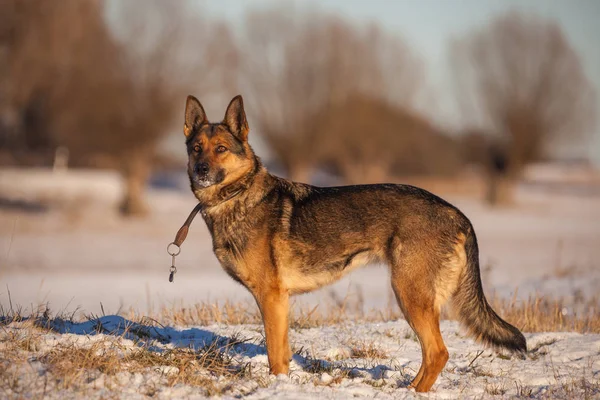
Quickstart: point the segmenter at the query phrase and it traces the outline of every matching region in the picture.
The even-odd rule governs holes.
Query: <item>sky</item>
[[[513,9],[532,13],[558,22],[569,40],[581,57],[584,68],[596,90],[600,93],[600,0],[461,0],[373,0],[369,1],[351,0],[329,0],[311,1],[296,1],[297,5],[320,9],[340,15],[359,24],[374,21],[390,31],[402,35],[426,63],[429,90],[427,100],[430,117],[440,120],[457,122],[459,118],[448,64],[448,49],[450,41],[486,23],[494,16]],[[268,6],[278,2],[270,0],[223,0],[199,1],[199,8],[210,14],[227,20],[234,26],[241,26],[245,14],[248,9]],[[600,129],[597,124],[589,145],[565,150],[585,153],[600,167]],[[600,101],[597,101],[597,116],[600,121]]]

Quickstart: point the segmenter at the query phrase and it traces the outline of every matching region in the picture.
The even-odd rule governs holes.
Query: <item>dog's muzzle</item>
[[[211,169],[206,161],[195,165],[193,171],[192,182],[199,188],[205,188],[219,183],[223,181],[224,177],[224,171],[218,168]]]

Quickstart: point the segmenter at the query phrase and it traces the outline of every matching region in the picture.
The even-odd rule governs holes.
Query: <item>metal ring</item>
[[[169,255],[174,256],[180,255],[179,254],[181,250],[180,246],[179,246],[173,242],[171,242],[167,247],[167,251]],[[177,252],[173,251],[171,251],[171,246],[176,246],[177,248]]]

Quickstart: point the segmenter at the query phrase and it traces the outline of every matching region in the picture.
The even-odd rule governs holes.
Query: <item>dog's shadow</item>
[[[192,328],[181,330],[159,324],[152,320],[141,320],[141,322],[135,322],[118,315],[109,315],[96,318],[83,322],[75,322],[59,318],[37,320],[38,324],[61,334],[92,335],[100,334],[116,336],[131,340],[141,346],[145,346],[151,351],[163,352],[164,348],[158,347],[156,342],[166,345],[170,344],[177,348],[187,348],[199,350],[211,347],[244,356],[253,357],[257,355],[267,355],[265,345],[253,343],[235,335],[225,336],[200,328]],[[384,377],[385,371],[394,370],[386,365],[377,365],[370,368],[356,366],[314,358],[310,355],[301,352],[293,354],[293,361],[301,367],[303,371],[315,374],[319,374],[339,369],[343,375],[350,377],[362,377],[376,380]],[[411,376],[403,372],[401,377],[397,382],[400,387],[406,387],[410,382]]]
[[[135,322],[118,315],[109,315],[93,318],[83,322],[74,322],[59,318],[40,320],[38,324],[62,334],[91,335],[101,334],[119,337],[133,341],[140,346],[144,346],[153,351],[161,351],[156,342],[165,345],[171,344],[174,348],[188,348],[197,350],[209,347],[216,347],[228,351],[233,351],[250,356],[258,354],[266,354],[266,349],[262,346],[250,342],[233,335],[231,337],[223,336],[201,328],[192,328],[180,330],[167,326],[162,325],[152,320],[143,319],[139,322]]]

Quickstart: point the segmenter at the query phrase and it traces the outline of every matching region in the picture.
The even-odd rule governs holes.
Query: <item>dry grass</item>
[[[563,298],[551,299],[546,297],[534,296],[525,301],[509,300],[498,298],[493,298],[490,303],[499,315],[525,332],[550,332],[563,331],[583,333],[600,333],[600,303],[596,297],[579,304],[575,307],[569,306]]]
[[[157,348],[150,346],[128,346],[122,336],[80,336],[76,339],[45,343],[41,336],[52,332],[48,329],[42,328],[36,320],[18,321],[14,317],[5,325],[0,325],[0,397],[20,397],[25,394],[38,393],[42,399],[47,391],[66,390],[85,395],[98,387],[104,387],[110,390],[117,390],[137,375],[143,376],[146,381],[142,386],[144,393],[151,396],[157,387],[171,387],[182,384],[199,389],[203,395],[212,396],[230,393],[237,381],[253,376],[251,366],[234,362],[232,354],[232,347],[243,342],[242,338],[234,337],[226,341],[216,339],[199,348]],[[44,371],[43,375],[26,378],[28,373],[37,374],[27,365],[33,362],[39,364]]]
[[[350,353],[351,358],[372,359],[385,359],[389,358],[388,354],[376,345],[371,341],[368,342],[364,341],[354,341],[348,344],[350,348]]]
[[[507,390],[502,384],[496,383],[490,383],[492,384],[487,383],[485,389],[485,393],[491,395],[496,396],[500,396],[505,394]]]
[[[90,347],[79,347],[77,343],[60,344],[39,356],[38,360],[45,366],[52,376],[58,389],[75,389],[84,387],[86,383],[90,382],[97,378],[100,374],[104,374],[109,377],[113,377],[119,372],[123,370],[123,366],[120,362],[123,357],[118,348],[118,343],[112,340],[106,340],[93,343]]]
[[[249,369],[233,362],[227,348],[222,348],[217,342],[213,342],[200,349],[178,348],[161,351],[156,351],[143,347],[128,351],[117,340],[104,340],[93,343],[90,347],[81,347],[77,344],[60,344],[38,358],[56,380],[58,388],[71,389],[81,388],[101,374],[105,375],[105,383],[116,385],[119,380],[118,374],[124,372],[128,374],[143,373],[151,370],[158,372],[164,385],[171,387],[177,384],[183,384],[203,388],[208,396],[223,394],[230,385],[217,382],[217,377],[228,382],[248,375]]]
[[[199,303],[189,306],[182,306],[164,307],[159,310],[157,314],[151,317],[164,324],[181,325],[208,325],[213,323],[234,325],[245,324],[256,324],[262,322],[259,311],[254,304],[240,302],[234,303],[227,301],[222,304],[217,302],[213,303]],[[131,319],[139,319],[139,314],[133,310],[129,310],[125,316]]]
[[[560,331],[584,333],[600,333],[600,302],[597,297],[578,301],[575,307],[562,298],[553,299],[536,295],[524,300],[517,300],[516,294],[511,300],[494,296],[488,300],[492,307],[501,317],[525,332],[555,332]],[[123,317],[144,325],[203,326],[213,324],[237,325],[242,324],[263,324],[256,304],[246,302],[204,303],[187,306],[162,307],[158,312],[148,316],[140,314],[132,309],[123,313]],[[384,322],[402,319],[403,315],[397,306],[390,302],[384,310],[364,311],[363,298],[359,296],[355,298],[333,299],[329,306],[319,306],[309,307],[296,305],[292,307],[290,325],[292,329],[307,329],[352,322]],[[16,311],[3,309],[0,305],[0,325],[5,325],[11,322],[33,319],[40,321],[49,321],[49,311],[43,307],[26,312],[20,309]],[[69,314],[59,315],[61,319],[72,321],[80,311],[77,310]],[[442,319],[453,319],[450,311],[443,309]],[[87,319],[96,319],[96,316],[86,316]]]
[[[600,333],[600,303],[598,298],[589,299],[572,307],[564,298],[552,299],[540,296],[533,296],[525,301],[495,297],[488,299],[494,310],[503,318],[525,332],[565,331],[583,333]],[[337,298],[329,307],[317,306],[311,307],[295,306],[291,308],[291,329],[306,329],[357,321],[366,322],[384,322],[402,319],[403,315],[396,304],[391,303],[383,310],[364,311],[363,300],[360,296],[352,302],[349,297],[338,302]],[[162,309],[151,317],[155,320],[166,325],[172,324],[179,325],[239,324],[261,324],[262,320],[255,304],[226,302],[222,305],[218,303],[200,303],[187,307],[181,306]],[[143,318],[137,312],[130,310],[125,316],[133,320]],[[447,310],[442,313],[442,319],[452,319],[451,313]]]
[[[42,399],[47,391],[68,390],[84,395],[98,386],[116,390],[137,374],[147,380],[142,386],[144,394],[152,396],[158,387],[172,387],[181,384],[197,388],[206,396],[222,395],[231,392],[238,380],[253,376],[251,366],[233,360],[233,348],[247,341],[236,334],[228,338],[217,337],[198,348],[184,348],[169,346],[155,347],[148,332],[139,332],[133,324],[120,335],[105,330],[97,316],[87,316],[84,320],[97,321],[95,331],[106,335],[74,335],[70,338],[61,337],[58,341],[54,336],[51,321],[74,322],[76,314],[62,315],[51,320],[49,309],[41,307],[32,310],[26,317],[22,309],[7,311],[0,306],[0,398],[21,397],[26,394],[38,393]],[[38,374],[30,367],[32,362],[39,365],[43,372],[38,379],[25,376]],[[147,317],[141,317],[140,322],[144,324],[141,329],[157,323]],[[126,334],[135,337],[136,347],[127,342]]]

